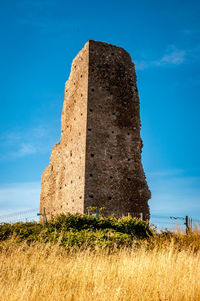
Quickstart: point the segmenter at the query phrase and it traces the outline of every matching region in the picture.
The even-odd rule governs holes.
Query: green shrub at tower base
[[[124,217],[119,219],[112,217],[103,217],[97,218],[94,216],[75,214],[68,214],[66,215],[62,214],[48,221],[44,226],[35,222],[18,223],[10,224],[6,223],[0,225],[0,241],[7,240],[13,238],[19,242],[37,242],[35,241],[58,243],[67,249],[74,247],[80,248],[81,247],[89,247],[93,248],[98,247],[102,248],[123,247],[121,246],[128,247],[132,246],[136,239],[145,239],[152,235],[152,231],[147,223],[136,218],[128,217]]]

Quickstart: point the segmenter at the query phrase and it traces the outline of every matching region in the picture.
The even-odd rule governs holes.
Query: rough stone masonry
[[[148,204],[151,194],[147,184],[141,161],[142,141],[140,135],[140,109],[135,70],[134,65],[129,54],[122,48],[105,43],[92,40],[88,41],[73,61],[69,78],[65,86],[65,94],[61,122],[61,141],[53,147],[49,165],[44,171],[42,177],[40,211],[44,208],[49,216],[64,213],[82,213],[87,212],[87,207],[94,206],[99,208],[104,207],[104,212],[106,216],[113,214],[118,217],[125,215],[139,216],[142,212],[145,219],[149,219],[149,208]]]

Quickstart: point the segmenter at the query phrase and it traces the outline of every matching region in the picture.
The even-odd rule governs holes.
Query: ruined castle
[[[69,78],[65,86],[65,94],[61,122],[61,140],[53,147],[48,167],[43,172],[41,184],[41,194],[40,207],[41,213],[44,207],[48,215],[54,215],[62,213],[85,213],[90,205],[99,208],[104,207],[104,214],[108,216],[112,214],[118,217],[125,215],[139,216],[142,212],[144,219],[149,219],[149,210],[148,201],[151,195],[145,177],[141,161],[142,141],[140,135],[140,107],[136,79],[135,68],[130,56],[124,49],[106,43],[89,40],[73,61]]]

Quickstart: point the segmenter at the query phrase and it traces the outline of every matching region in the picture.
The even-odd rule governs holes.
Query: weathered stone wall
[[[145,218],[149,219],[149,212],[148,201],[150,194],[141,162],[142,141],[140,137],[140,113],[139,100],[136,82],[135,68],[128,53],[121,48],[101,42],[88,41],[73,62],[71,73],[66,85],[61,124],[61,142],[53,148],[49,166],[45,170],[42,177],[41,196],[41,211],[44,206],[48,213],[57,214],[63,212],[84,212],[88,206],[106,207],[105,212],[108,216],[113,213],[117,216],[130,214],[138,216],[141,211]]]
[[[74,60],[72,64],[70,77],[69,78],[65,85],[65,94],[61,122],[61,141],[53,147],[49,165],[45,170],[42,176],[40,209],[42,213],[43,207],[45,207],[47,214],[58,214],[62,212],[82,213],[84,209],[84,194],[85,172],[85,159],[86,137],[87,104],[88,92],[88,53],[89,43],[87,43]]]
[[[88,112],[87,125],[86,158],[85,195],[85,207],[90,206],[106,207],[106,214],[114,214],[118,216],[142,212],[148,218],[149,210],[147,202],[150,197],[150,193],[145,178],[141,162],[141,155],[142,141],[140,137],[140,112],[138,92],[137,90],[135,68],[128,53],[121,48],[107,44],[98,42],[90,41],[89,48],[89,71],[88,94]]]

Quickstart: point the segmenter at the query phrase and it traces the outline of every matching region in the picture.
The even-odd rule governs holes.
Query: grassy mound
[[[35,241],[58,243],[67,249],[74,247],[80,247],[84,246],[106,248],[120,247],[124,246],[131,247],[136,239],[145,239],[152,235],[152,231],[146,222],[132,217],[124,217],[119,219],[112,217],[107,218],[103,217],[97,218],[93,216],[74,214],[76,215],[68,214],[66,215],[62,214],[47,223],[43,229],[43,225],[33,222],[9,224],[4,224],[0,225],[0,241],[7,240],[14,237],[19,242],[37,242]]]
[[[112,217],[103,217],[97,218],[93,216],[74,214],[75,215],[69,214],[66,215],[62,214],[45,224],[45,227],[41,224],[35,222],[31,222],[10,224],[0,224],[0,241],[6,241],[13,239],[17,242],[25,242],[29,244],[35,242],[56,244],[65,248],[65,250],[76,250],[81,248],[100,249],[105,249],[114,250],[125,247],[133,248],[143,247],[147,250],[159,249],[163,249],[173,244],[174,248],[179,251],[184,250],[189,250],[195,253],[200,250],[200,229],[198,228],[191,231],[187,235],[183,232],[175,232],[166,231],[159,233],[150,228],[150,226],[144,221],[135,218],[125,217],[119,219]]]

